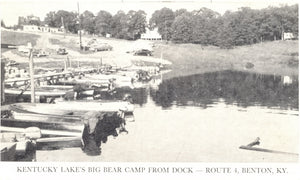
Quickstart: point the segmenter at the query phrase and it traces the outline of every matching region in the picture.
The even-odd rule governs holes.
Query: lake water
[[[126,126],[130,134],[120,135],[116,138],[109,138],[107,143],[101,145],[102,151],[101,157],[89,157],[85,155],[78,149],[63,150],[58,157],[54,152],[38,152],[40,160],[81,161],[156,162],[294,162],[298,160],[298,155],[287,155],[244,150],[238,148],[242,145],[247,145],[258,137],[262,140],[258,147],[272,150],[297,153],[299,145],[298,96],[298,77],[293,77],[255,74],[251,73],[231,71],[222,71],[182,77],[178,77],[162,81],[158,86],[160,79],[154,79],[147,88],[138,88],[132,91],[128,90],[132,96],[132,100],[135,105],[134,122],[128,122]],[[64,156],[70,152],[77,155],[72,157]]]

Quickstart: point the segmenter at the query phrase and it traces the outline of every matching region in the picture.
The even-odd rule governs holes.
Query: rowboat
[[[10,105],[12,110],[13,109],[24,110],[36,113],[44,114],[63,115],[74,114],[81,115],[88,111],[114,112],[121,110],[125,112],[133,112],[134,110],[134,105],[126,101],[100,101],[96,100],[92,101],[85,100],[69,101],[62,101],[58,100],[53,104],[46,104],[40,103],[42,104],[28,103],[21,103]]]
[[[113,83],[115,87],[121,88],[122,87],[128,87],[133,88],[133,83],[132,85],[133,80],[134,79],[128,76],[126,76],[115,74],[106,75],[104,74],[88,74],[81,80],[87,80],[87,78],[90,82],[91,80],[94,84],[98,84],[95,82],[106,82]]]
[[[54,126],[56,126],[55,123],[57,122],[61,122],[61,121],[74,123],[75,122],[80,122],[80,118],[82,114],[78,113],[75,114],[71,111],[65,111],[62,113],[61,114],[55,113],[50,114],[46,112],[42,113],[40,113],[33,111],[26,110],[22,105],[20,106],[11,105],[11,110],[12,118],[19,120],[25,120],[33,123],[33,126],[36,121],[51,123],[54,123]],[[17,122],[11,121],[6,123],[12,124],[13,126],[15,122],[17,125]],[[50,104],[45,104],[48,105]]]
[[[51,91],[50,89],[36,88],[35,90],[35,94],[36,96],[40,96],[57,97],[64,96],[66,92],[66,90],[52,89]],[[30,89],[25,91],[20,89],[14,88],[7,88],[4,90],[5,94],[10,95],[18,95],[22,94],[23,95],[31,95],[31,93]]]
[[[60,90],[71,90],[75,87],[70,85],[69,86],[65,85],[40,85],[39,87],[45,90],[51,90],[55,89]]]
[[[127,76],[115,75],[110,75],[98,74],[88,75],[88,74],[84,76],[79,78],[77,77],[75,77],[71,79],[62,79],[57,82],[58,84],[71,85],[86,85],[92,87],[106,87],[111,89],[115,87],[119,87],[117,88],[124,87],[128,87],[133,88],[132,82],[132,78],[131,78]]]

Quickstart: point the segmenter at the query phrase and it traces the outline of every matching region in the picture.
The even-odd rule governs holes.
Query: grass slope
[[[204,46],[193,44],[159,44],[155,50],[154,56],[160,57],[162,53],[164,59],[170,60],[173,64],[172,67],[173,71],[166,75],[166,78],[207,72],[230,69],[237,70],[268,74],[291,75],[298,75],[298,41],[277,41],[273,42],[267,42],[260,44],[246,46],[242,46],[227,50],[211,46]],[[255,66],[251,68],[246,68],[247,63],[251,63]]]
[[[22,45],[26,45],[30,41],[33,46],[37,44],[36,43],[37,39],[41,36],[38,35],[26,33],[17,32],[5,31],[1,31],[1,43],[6,44]]]

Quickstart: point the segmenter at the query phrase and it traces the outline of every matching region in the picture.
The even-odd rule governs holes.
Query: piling
[[[30,50],[29,63],[30,76],[31,92],[31,103],[35,103],[35,89],[34,84],[35,86],[34,81],[34,74],[33,59],[33,49]]]
[[[4,62],[1,62],[1,103],[2,105],[5,101],[4,86],[5,72],[5,68],[4,70],[5,64]]]

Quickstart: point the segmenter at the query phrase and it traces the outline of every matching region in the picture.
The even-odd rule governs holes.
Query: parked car
[[[29,53],[30,52],[30,48],[26,46],[19,46],[18,49],[19,52],[25,53]]]
[[[152,56],[152,51],[146,49],[143,49],[135,51],[134,55],[143,56]]]
[[[33,53],[33,56],[40,57],[47,56],[46,52],[40,49],[34,49],[32,53]]]
[[[89,46],[89,50],[92,51],[96,51],[94,52],[101,51],[110,51],[114,48],[113,47],[106,43],[95,43],[97,44],[93,44]]]
[[[57,50],[57,54],[61,55],[65,55],[68,54],[68,53],[65,48],[60,48]]]

